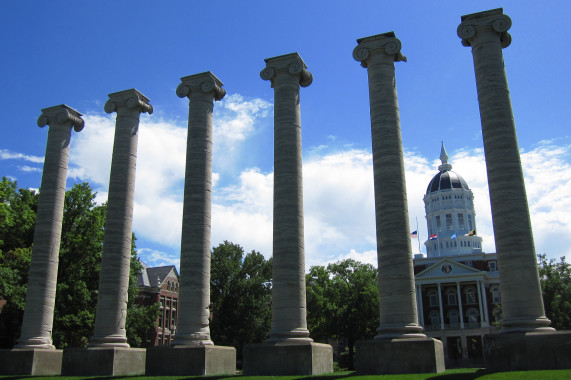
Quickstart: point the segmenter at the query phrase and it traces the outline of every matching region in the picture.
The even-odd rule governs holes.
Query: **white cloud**
[[[144,248],[140,248],[142,249],[137,249],[137,253],[139,257],[144,257],[144,260],[142,260],[145,264],[151,267],[157,267],[162,266],[175,265],[178,269],[180,265],[180,260],[173,258],[168,254],[162,251]]]
[[[44,157],[33,156],[20,153],[12,152],[6,149],[0,149],[0,159],[3,160],[11,160],[9,159],[18,160],[22,160],[34,163],[43,163],[44,161]]]

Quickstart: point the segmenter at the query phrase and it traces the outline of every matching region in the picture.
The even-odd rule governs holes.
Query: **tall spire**
[[[452,165],[448,164],[448,156],[442,140],[440,159],[442,163],[438,168],[439,171],[443,172],[448,171],[452,169]]]

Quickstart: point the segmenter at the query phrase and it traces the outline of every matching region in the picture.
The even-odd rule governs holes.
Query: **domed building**
[[[442,163],[438,168],[439,172],[432,179],[428,185],[424,198],[426,217],[428,229],[428,239],[425,244],[428,257],[434,257],[451,256],[482,252],[481,244],[483,239],[476,234],[475,211],[473,201],[473,194],[465,180],[458,174],[452,170],[452,165],[448,164],[448,156],[442,143],[440,158]]]
[[[428,234],[428,238],[425,242],[426,256],[418,253],[414,258],[414,267],[419,324],[424,327],[426,335],[441,340],[444,346],[446,367],[478,366],[483,364],[483,335],[499,332],[499,323],[501,319],[501,301],[497,260],[497,255],[482,252],[482,239],[477,233],[473,194],[463,177],[452,169],[443,143],[440,155],[441,164],[438,168],[438,172],[429,182],[424,199]]]

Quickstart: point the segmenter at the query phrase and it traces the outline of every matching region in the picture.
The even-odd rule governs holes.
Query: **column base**
[[[156,347],[147,349],[146,366],[146,376],[189,376],[212,375],[219,375],[226,374],[235,375],[236,371],[236,349],[233,347],[210,345],[189,347],[182,346],[166,347]]]
[[[116,347],[105,347],[103,348],[77,348],[65,349],[63,354],[62,371],[62,375],[67,376],[133,376],[145,374],[145,349]]]
[[[333,351],[330,345],[307,341],[305,342],[284,342],[253,344],[246,345],[244,349],[243,364],[243,374],[246,376],[273,376],[302,375],[315,375],[333,372]]]
[[[571,369],[571,331],[556,331],[558,332],[544,333],[539,332],[527,333],[505,333],[484,335],[484,355],[486,362],[486,368],[493,371],[513,371],[536,370],[559,369]]]
[[[6,349],[0,351],[0,375],[16,375],[39,376],[57,376],[61,375],[63,351],[54,349],[50,350],[46,349]]]
[[[442,341],[431,338],[421,338],[419,339],[381,339],[369,341],[361,341],[356,344],[355,363],[355,368],[358,374],[401,374],[424,373],[439,373],[445,370],[443,347]]]

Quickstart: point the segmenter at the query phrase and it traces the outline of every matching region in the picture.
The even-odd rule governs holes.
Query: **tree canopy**
[[[348,348],[348,357],[346,361],[340,359],[341,365],[352,368],[353,360],[354,346],[357,340],[371,339],[375,336],[379,323],[379,307],[378,272],[371,264],[366,264],[349,259],[323,266],[313,266],[306,276],[307,292],[307,314],[308,326],[312,336],[316,341],[328,342],[332,340],[343,341]]]
[[[551,326],[558,330],[571,330],[571,265],[565,261],[565,257],[561,257],[559,263],[552,259],[547,259],[545,254],[538,255],[539,274],[546,316],[551,320]]]
[[[93,333],[106,211],[106,205],[96,205],[95,194],[87,183],[75,184],[66,194],[65,197],[58,270],[58,279],[52,336],[54,344],[58,348],[86,346]],[[1,345],[7,348],[12,347],[18,337],[25,304],[26,288],[32,247],[38,196],[33,190],[17,189],[16,182],[3,177],[0,187],[0,294],[7,302],[0,315],[0,329],[4,334]],[[137,276],[141,269],[133,245],[131,263],[127,325],[129,343],[134,346],[140,346],[142,330],[152,328],[156,317],[157,307],[137,308],[134,303],[138,292],[137,283]]]
[[[211,337],[215,344],[232,346],[236,347],[238,359],[240,360],[245,343],[261,343],[267,338],[271,323],[271,295],[272,259],[266,260],[262,254],[255,251],[245,254],[243,248],[236,244],[226,241],[212,250],[211,261],[211,317],[210,321]]]

